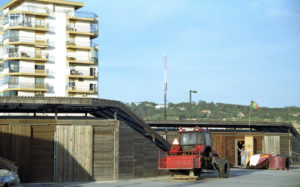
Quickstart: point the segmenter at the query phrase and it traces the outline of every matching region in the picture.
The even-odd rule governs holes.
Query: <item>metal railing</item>
[[[49,74],[49,69],[43,69],[45,70],[31,68],[23,67],[15,66],[17,67],[9,68],[8,67],[3,69],[4,71],[8,71],[6,70],[9,69],[8,72],[13,73],[30,73],[45,74]]]
[[[68,17],[73,17],[88,18],[96,19],[99,17],[94,13],[82,11],[67,11],[66,13]]]
[[[8,53],[8,57],[11,58],[18,57],[33,58],[49,59],[49,57],[48,53],[41,52],[43,53],[27,52],[22,51],[19,53]]]
[[[85,57],[71,56],[67,56],[66,59],[68,61],[72,61],[87,62],[98,62],[98,58],[96,57]]]
[[[47,84],[40,84],[28,83],[24,83],[12,84],[8,83],[8,88],[17,88],[22,89],[20,88],[35,89],[49,89],[49,85]]]
[[[8,41],[9,42],[25,42],[32,43],[45,44],[49,44],[49,39],[42,38],[26,37],[20,36],[22,37],[9,37],[4,39],[4,42],[5,44],[7,39]]]
[[[20,5],[17,9],[11,10],[14,11],[22,11],[31,12],[40,13],[47,14],[49,13],[49,9],[48,8],[44,8],[30,5],[24,6],[23,4],[21,7]]]
[[[96,87],[91,87],[93,88],[89,87],[75,86],[66,86],[66,89],[69,91],[90,91],[97,92],[98,90],[98,88]]]
[[[97,72],[91,74],[91,72],[87,71],[81,71],[74,69],[70,69],[70,75],[73,76],[91,76],[97,78],[97,74],[98,76]]]
[[[94,43],[90,42],[80,42],[73,40],[70,39],[66,41],[66,45],[71,46],[86,47],[90,47],[94,48],[99,46],[98,45]]]
[[[92,22],[89,29],[81,28],[83,27],[78,27],[73,24],[67,24],[66,29],[68,31],[82,32],[85,33],[93,33],[93,34],[98,36],[98,25],[93,23]]]
[[[15,21],[10,21],[9,24],[10,27],[27,27],[34,28],[45,29],[49,29],[49,25],[48,23],[36,22],[31,22]]]

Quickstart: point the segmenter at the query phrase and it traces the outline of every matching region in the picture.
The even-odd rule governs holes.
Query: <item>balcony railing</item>
[[[97,73],[96,72],[91,74],[91,72],[87,71],[80,71],[73,69],[70,70],[70,75],[73,76],[80,76],[93,77],[97,77]]]
[[[96,36],[98,36],[98,25],[95,23],[91,23],[90,28],[91,29],[80,28],[82,27],[77,27],[73,24],[68,24],[66,28],[68,32],[69,31],[78,32],[86,33],[90,33]]]
[[[81,57],[75,56],[77,57],[71,56],[67,56],[67,61],[74,61],[89,62],[98,62],[98,58],[96,57]]]
[[[49,69],[43,69],[45,70],[30,68],[21,67],[17,66],[13,66],[15,67],[9,69],[8,72],[11,73],[24,73],[39,74],[43,74],[48,75],[49,73]],[[9,68],[4,68],[4,72],[7,69]]]
[[[10,27],[27,27],[31,28],[44,29],[49,29],[49,25],[48,23],[34,22],[36,23],[32,22],[28,22],[16,21],[10,21],[9,24]]]
[[[67,11],[66,13],[68,17],[73,17],[88,18],[96,19],[99,17],[95,14],[90,12],[78,11]]]
[[[49,85],[47,84],[35,84],[31,83],[33,84],[27,83],[19,83],[17,84],[8,84],[8,88],[23,89],[21,88],[25,89],[23,88],[28,89],[49,89]]]
[[[66,45],[69,46],[83,47],[87,47],[96,48],[99,46],[97,44],[90,42],[80,42],[73,40],[69,40],[71,39],[67,40]]]
[[[49,43],[49,39],[42,38],[26,37],[20,36],[22,37],[9,37],[6,39],[4,39],[4,43],[6,43],[8,39],[8,42],[21,42],[32,43],[42,44],[46,45],[44,44],[48,45]]]
[[[98,90],[98,88],[96,87],[91,87],[93,88],[89,87],[75,86],[66,86],[66,89],[69,91],[75,91],[90,92],[97,92]]]
[[[49,57],[48,53],[45,53],[41,52],[43,53],[26,52],[22,51],[24,52],[16,53],[9,53],[8,56],[10,58],[17,58],[21,57],[26,58],[36,58],[43,59],[47,60]]]
[[[28,5],[28,6],[21,5],[23,6],[20,6],[16,9],[11,11],[21,11],[32,12],[36,13],[49,14],[49,10],[48,8],[44,8],[35,6]]]

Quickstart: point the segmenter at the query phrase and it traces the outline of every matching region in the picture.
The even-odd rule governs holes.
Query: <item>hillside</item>
[[[214,103],[212,102],[208,103],[204,101],[200,101],[197,103],[177,103],[179,104],[169,103],[168,105],[168,109],[167,111],[168,115],[167,119],[172,120],[209,120],[244,121],[249,121],[249,106],[243,105],[237,105],[221,103]],[[269,108],[265,107],[261,107],[256,110],[251,110],[251,121],[279,122],[283,122],[292,123],[300,131],[300,107]],[[139,116],[146,120],[159,120],[163,119],[164,107],[152,102],[146,102],[146,101],[138,104],[132,103],[128,104],[129,108]]]

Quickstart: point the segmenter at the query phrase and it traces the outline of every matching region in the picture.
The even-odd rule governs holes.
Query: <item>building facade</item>
[[[96,15],[91,13],[76,11],[85,5],[83,3],[58,0],[13,0],[0,8],[0,96],[63,96],[86,97],[98,97],[98,46],[92,42],[98,35],[98,19]]]

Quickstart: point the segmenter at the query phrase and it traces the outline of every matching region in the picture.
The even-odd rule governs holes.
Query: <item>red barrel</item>
[[[286,164],[287,162],[286,157],[282,156],[271,156],[269,160],[269,168],[272,169],[287,169],[287,165]]]

